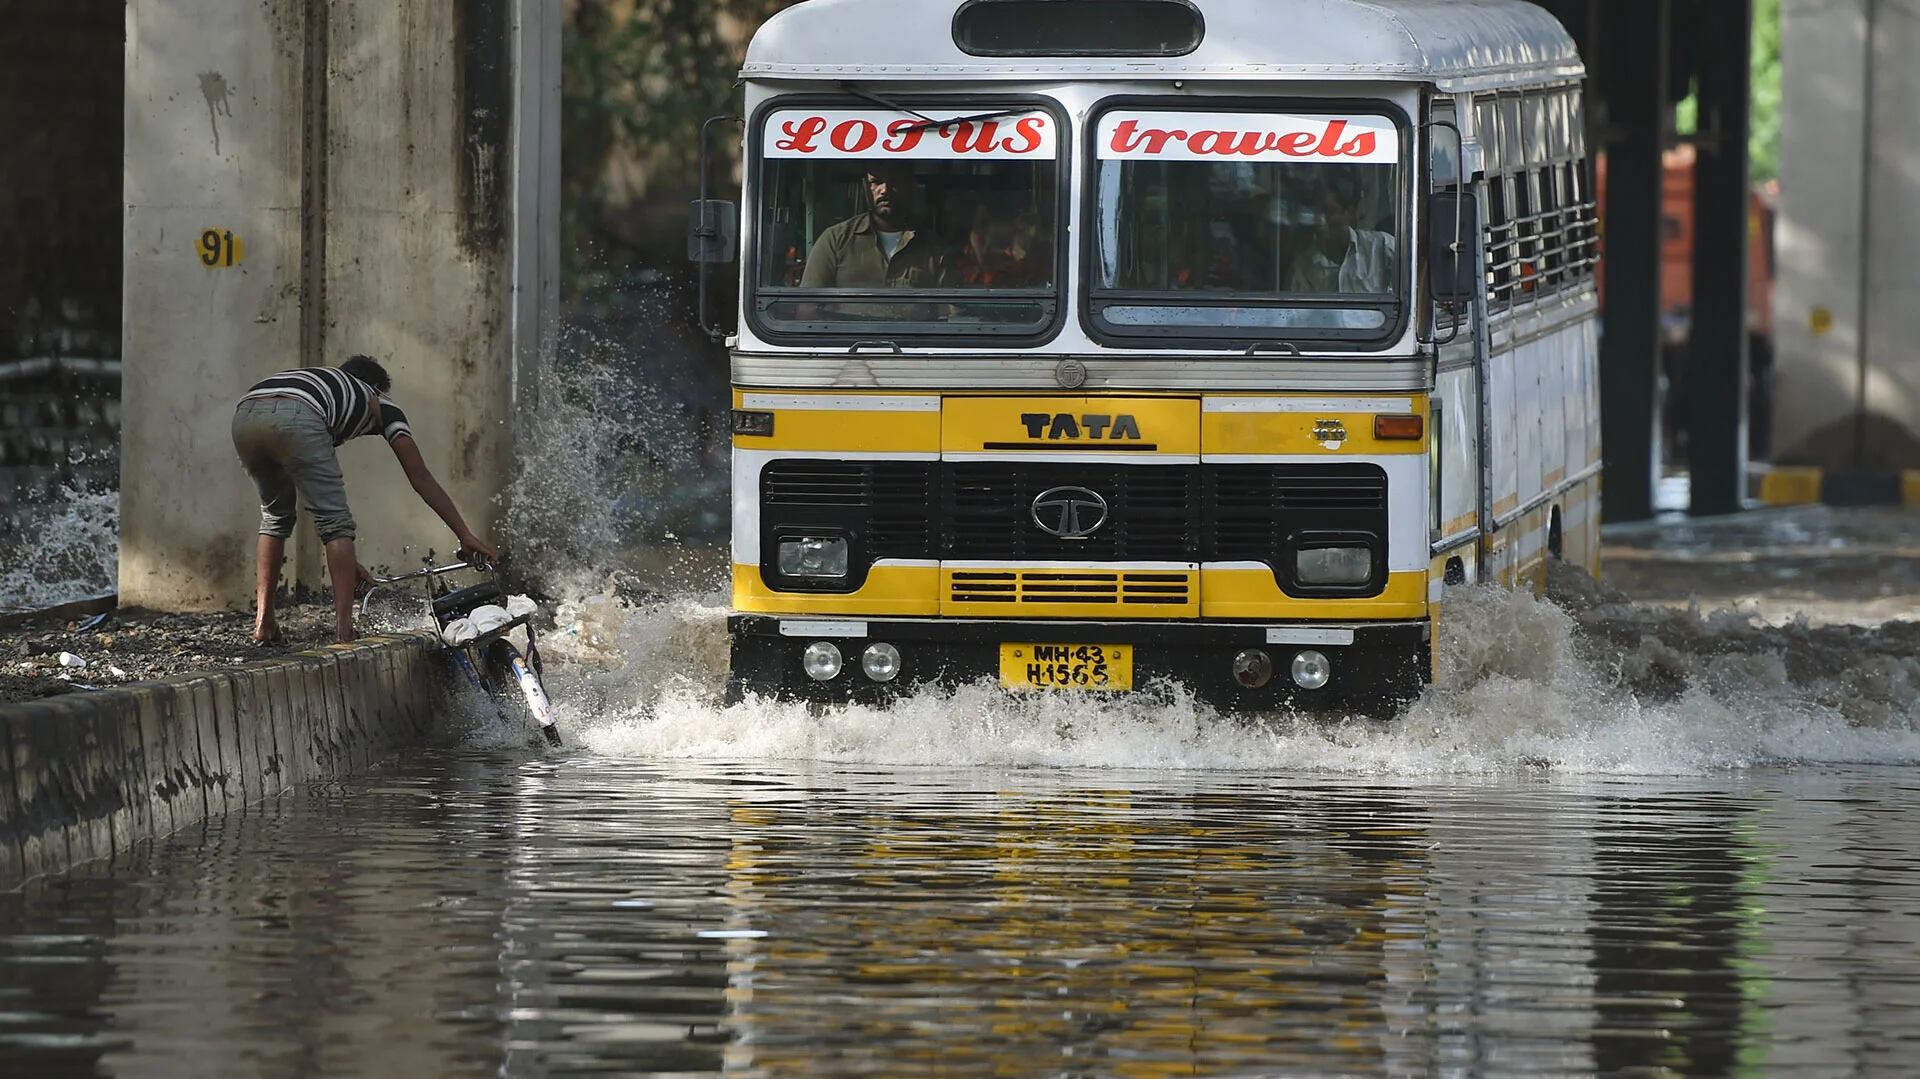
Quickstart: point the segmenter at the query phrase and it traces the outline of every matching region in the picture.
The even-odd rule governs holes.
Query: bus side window
[[[1499,310],[1510,306],[1517,254],[1514,229],[1511,218],[1509,194],[1511,178],[1506,176],[1489,177],[1488,248],[1488,263],[1491,272],[1490,309]]]
[[[1585,156],[1565,164],[1571,240],[1568,249],[1569,281],[1583,283],[1596,277],[1597,241],[1594,224],[1595,218],[1594,195],[1589,177],[1589,163]]]
[[[1558,188],[1559,167],[1548,165],[1537,170],[1541,204],[1542,266],[1540,280],[1540,292],[1555,291],[1563,283],[1561,277],[1568,234],[1568,228]]]
[[[1538,243],[1539,225],[1537,193],[1535,189],[1535,174],[1528,169],[1509,178],[1514,186],[1514,216],[1517,237],[1516,254],[1519,260],[1515,268],[1518,279],[1516,301],[1525,300],[1534,294],[1538,285],[1539,259]]]

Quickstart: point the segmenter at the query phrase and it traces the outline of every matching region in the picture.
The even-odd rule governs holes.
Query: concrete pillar
[[[176,608],[214,608],[246,602],[253,572],[249,550],[258,522],[258,501],[232,450],[229,421],[239,390],[279,368],[299,366],[301,238],[301,68],[304,30],[298,3],[234,5],[228,0],[132,0],[126,5],[123,305],[123,416],[120,592],[123,603]],[[209,232],[216,247],[211,264],[199,241]]]
[[[1605,320],[1600,375],[1604,467],[1603,516],[1608,522],[1651,518],[1659,458],[1657,447],[1659,331],[1662,147],[1669,116],[1668,91],[1670,24],[1668,0],[1620,0],[1603,24],[1600,79],[1606,112],[1605,131],[1607,154],[1604,271]]]
[[[1912,119],[1920,110],[1920,74],[1908,60],[1920,45],[1920,27],[1905,5],[1882,0],[1835,0],[1821,5],[1783,4],[1782,190],[1776,236],[1779,270],[1775,296],[1776,369],[1774,431],[1777,461],[1842,471],[1920,468],[1920,354],[1911,347],[1920,331],[1920,307],[1911,300],[1920,285],[1920,258],[1907,238],[1920,228],[1920,133]]]
[[[223,0],[131,0],[128,7],[126,355],[121,600],[169,609],[244,606],[249,596],[256,497],[231,448],[227,419],[241,389],[272,371],[370,354],[386,363],[425,457],[478,532],[493,530],[510,461],[515,366],[531,367],[555,305],[557,180],[539,159],[557,154],[559,0],[465,0],[461,3],[393,4],[384,0],[289,0],[239,7]],[[400,567],[453,548],[452,535],[414,495],[382,440],[363,437],[339,448],[364,563]],[[293,579],[325,588],[318,540],[304,516],[293,544]],[[236,233],[236,265],[203,265],[196,238],[205,228]]]
[[[1687,413],[1691,511],[1695,515],[1731,514],[1744,507],[1749,353],[1746,317],[1749,237],[1749,176],[1748,161],[1752,0],[1716,0],[1696,6],[1697,40],[1715,45],[1697,49],[1699,125],[1694,183],[1694,235],[1692,340],[1687,361]]]

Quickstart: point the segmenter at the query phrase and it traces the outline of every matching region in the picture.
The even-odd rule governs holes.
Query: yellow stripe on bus
[[[1380,596],[1362,599],[1298,599],[1282,593],[1272,570],[1262,569],[1203,569],[1201,575],[1201,617],[1213,619],[1292,619],[1357,620],[1416,619],[1427,616],[1427,572],[1417,571],[1390,573],[1387,586]]]
[[[1029,454],[1092,452],[1195,455],[1199,453],[1200,401],[1196,398],[1112,397],[1062,394],[1039,397],[947,397],[943,403],[941,448],[948,453],[1004,452]]]
[[[1284,412],[1218,411],[1205,413],[1202,423],[1202,445],[1206,454],[1267,455],[1416,455],[1427,451],[1431,439],[1381,440],[1375,437],[1375,412],[1332,411]],[[1427,417],[1427,403],[1424,397],[1412,397],[1412,414]]]
[[[733,568],[733,608],[743,613],[862,616],[933,616],[939,614],[940,572],[936,566],[873,566],[860,590],[852,593],[802,594],[776,592],[765,584],[758,565],[735,564]]]
[[[774,427],[771,436],[734,435],[733,446],[742,450],[815,451],[857,453],[937,453],[940,441],[940,415],[932,412],[774,410]]]

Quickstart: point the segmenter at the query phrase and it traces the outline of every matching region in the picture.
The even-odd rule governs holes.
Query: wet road
[[[614,1070],[759,1074],[1284,1074],[1777,1069],[1836,1075],[1907,1073],[1920,1055],[1920,780],[1906,767],[1763,768],[1663,779],[1516,773],[1473,780],[1364,778],[1291,771],[1168,771],[624,760],[586,753],[559,760],[468,748],[419,752],[359,781],[310,791],[171,839],[125,862],[0,896],[0,1074],[524,1075]]]

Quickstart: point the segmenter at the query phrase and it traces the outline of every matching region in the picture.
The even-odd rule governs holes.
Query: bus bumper
[[[732,648],[726,700],[733,705],[752,695],[786,700],[881,703],[924,686],[1000,681],[1001,644],[1027,643],[1132,645],[1134,692],[1149,692],[1172,683],[1183,684],[1194,696],[1223,711],[1260,712],[1288,709],[1387,716],[1417,697],[1431,678],[1428,620],[1304,625],[1016,621],[948,619],[828,619],[735,614],[727,620]],[[1332,676],[1324,687],[1310,691],[1296,687],[1290,674],[1295,656],[1306,650],[1318,651],[1330,661]],[[802,669],[802,652],[817,640],[833,643],[843,656],[843,669],[831,680],[815,680]],[[862,671],[862,650],[882,641],[899,650],[899,675],[889,682],[875,682]],[[1241,685],[1234,676],[1234,657],[1252,649],[1267,654],[1273,676],[1257,689]]]

